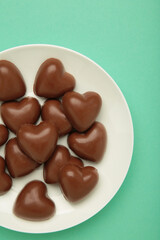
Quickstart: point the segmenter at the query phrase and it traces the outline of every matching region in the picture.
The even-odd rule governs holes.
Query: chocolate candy
[[[15,202],[13,211],[16,216],[23,219],[27,220],[36,221],[40,221],[45,220],[50,218],[54,215],[55,211],[55,205],[53,201],[48,197],[46,185],[42,182],[37,180],[29,182],[23,189],[22,189],[17,198]]]
[[[7,128],[2,124],[0,124],[0,147],[2,145],[7,141],[9,133]]]
[[[73,90],[75,86],[75,80],[73,76],[65,71],[63,65],[60,60],[54,58],[50,58],[43,62],[38,71],[35,80],[34,86],[34,90],[35,94],[42,97],[51,98],[57,98],[63,95],[65,92]]]
[[[66,117],[63,111],[62,105],[61,105],[60,101],[56,100],[47,100],[44,104],[42,108],[42,112],[41,113],[42,119],[48,121],[53,122],[56,126],[58,130],[60,136],[64,135],[70,132],[72,128],[72,127],[70,123]]]
[[[8,102],[1,105],[1,115],[4,122],[9,129],[15,133],[17,132],[22,124],[29,123],[35,123],[38,119],[40,115],[41,108],[39,103],[37,99],[32,97],[27,97],[18,102]]]
[[[73,151],[75,153],[80,157],[84,159],[89,160],[95,162],[99,162],[102,158],[104,154],[106,146],[106,139],[107,141],[106,131],[104,125],[98,122],[95,122],[91,128],[87,131],[84,133],[78,133],[76,132],[69,135],[68,140],[68,144],[69,146]]]
[[[17,142],[17,138],[11,138],[7,143],[5,149],[5,158],[8,170],[10,174],[13,178],[15,178],[27,175],[40,165],[38,163],[34,161],[23,153],[19,147]]]
[[[61,168],[65,165],[69,163],[75,165],[80,166],[78,167],[83,167],[83,162],[78,158],[71,156],[67,148],[61,145],[57,145],[57,146],[53,154],[49,160],[45,163],[44,168],[43,174],[45,182],[48,183],[57,183],[59,180],[59,173]]]
[[[21,126],[19,130],[17,135],[18,143],[23,152],[28,156],[35,161],[39,163],[43,163],[49,159],[49,158],[52,154],[56,146],[57,141],[58,139],[58,135],[56,127],[53,124],[49,122],[41,122],[40,124],[36,126],[31,124],[25,124]]]
[[[93,167],[87,167],[81,168],[77,166],[69,164],[68,164],[61,169],[60,174],[60,185],[63,193],[66,199],[72,202],[78,201],[79,200],[83,198],[94,188],[98,181],[98,174],[97,170]]]
[[[69,133],[73,130],[78,131],[71,134],[68,138],[68,145],[78,156],[90,161],[97,162],[101,160],[105,151],[106,141],[106,131],[104,126],[100,123],[95,121],[100,111],[102,103],[101,97],[96,92],[87,92],[83,94],[71,91],[75,88],[75,80],[73,76],[66,72],[60,60],[54,58],[50,58],[43,62],[36,75],[34,85],[34,90],[35,94],[41,97],[52,98],[46,101],[41,109],[39,102],[35,98],[27,97],[18,101],[11,101],[23,96],[26,90],[22,75],[16,66],[11,62],[4,60],[0,60],[0,101],[10,101],[1,105],[1,115],[3,120],[7,127],[0,124],[0,146],[8,140],[8,128],[13,132],[17,134],[17,138],[10,139],[6,145],[5,150],[5,158],[9,173],[14,178],[24,176],[31,172],[41,164],[44,163],[43,175],[46,183],[59,183],[64,197],[69,201],[74,202],[82,199],[91,192],[98,182],[98,171],[93,167],[84,167],[82,160],[71,155],[67,148],[61,145],[56,146],[58,137]],[[19,194],[15,202],[13,210],[14,214],[19,217],[27,220],[38,221],[49,219],[55,212],[55,203],[48,197],[46,185],[42,181],[35,180],[27,184]],[[12,185],[12,181],[9,175],[5,173],[5,160],[0,156],[0,196],[10,189]],[[38,125],[34,125],[41,114],[43,122]],[[62,103],[58,100],[52,100],[63,96]]]
[[[0,101],[5,101],[14,100],[21,97],[25,94],[26,90],[25,84],[22,76],[20,72],[16,66],[12,63],[8,61],[4,60],[0,60]]]
[[[12,180],[10,176],[6,173],[5,172],[5,163],[4,159],[0,156],[0,195],[3,195],[4,194],[11,188],[12,184]]]
[[[65,113],[72,125],[77,131],[82,132],[86,131],[94,122],[101,108],[102,102],[101,98],[98,93],[92,92],[87,92],[83,94],[82,94],[75,92],[69,92],[64,95],[62,99],[62,103],[64,110]]]

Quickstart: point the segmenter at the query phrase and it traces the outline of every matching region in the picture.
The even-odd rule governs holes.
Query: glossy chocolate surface
[[[83,167],[83,162],[78,158],[71,156],[67,148],[61,145],[57,145],[57,146],[53,154],[49,160],[45,163],[44,168],[43,174],[45,182],[48,183],[57,183],[59,180],[59,173],[61,168],[65,166],[65,165],[69,163],[75,165],[80,166],[78,167]]]
[[[40,165],[38,163],[34,161],[22,152],[17,142],[17,138],[13,138],[8,141],[5,148],[5,158],[8,170],[10,174],[13,178],[15,178],[27,175]]]
[[[69,135],[68,140],[68,144],[69,146],[73,151],[75,153],[80,157],[84,159],[89,160],[95,162],[99,162],[102,158],[104,154],[106,148],[106,144],[107,138],[106,130],[103,124],[99,123],[100,122],[95,122],[89,130],[84,133],[76,133],[76,132]]]
[[[42,108],[42,112],[41,113],[42,119],[48,121],[53,122],[56,126],[58,130],[60,136],[64,135],[70,132],[72,128],[72,127],[70,123],[66,117],[63,111],[62,105],[61,105],[60,101],[56,100],[47,100],[44,104]]]
[[[14,100],[21,97],[25,94],[26,90],[25,84],[23,79],[22,75],[16,66],[12,63],[8,61],[4,60],[0,60],[0,101],[5,101]]]
[[[78,201],[79,200],[83,198],[94,188],[98,181],[98,174],[97,170],[93,167],[89,166],[87,167],[81,168],[77,166],[68,164],[61,169],[60,174],[60,185],[63,193],[66,199],[72,202]]]
[[[41,108],[39,103],[37,99],[32,97],[27,97],[18,102],[14,101],[15,102],[8,102],[1,105],[1,115],[4,122],[9,129],[15,133],[17,132],[22,124],[29,123],[35,123],[38,119],[40,115]]]
[[[3,195],[4,194],[11,188],[12,184],[12,180],[10,176],[6,173],[5,172],[5,163],[4,159],[0,156],[0,195]]]
[[[99,94],[94,92],[87,92],[83,94],[81,94],[77,92],[68,92],[63,96],[62,101],[63,108],[66,115],[72,125],[77,131],[82,132],[86,131],[94,122],[99,113],[101,108],[102,102],[101,98]]]
[[[22,189],[17,198],[15,202],[13,210],[14,214],[20,218],[27,220],[35,221],[39,221],[46,220],[50,218],[54,215],[55,211],[55,205],[53,201],[48,197],[46,185],[42,182],[37,180],[29,182],[23,189]]]
[[[73,90],[75,86],[75,80],[73,76],[65,71],[62,62],[59,60],[54,58],[50,58],[43,62],[38,71],[35,80],[34,86],[34,90],[35,94],[42,97],[51,98],[57,98],[63,95],[65,92]]]
[[[4,144],[8,139],[8,137],[9,133],[7,128],[2,124],[0,124],[0,146]]]
[[[58,138],[58,133],[56,127],[52,123],[48,122],[41,122],[40,124],[36,126],[31,124],[25,124],[21,126],[18,132],[17,137],[18,143],[23,152],[28,156],[35,161],[39,163],[43,163],[49,159],[49,158],[52,154],[56,146],[56,145]]]

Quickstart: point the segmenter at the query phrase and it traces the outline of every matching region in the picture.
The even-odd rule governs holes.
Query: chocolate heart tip
[[[6,144],[7,139],[8,141],[9,132],[5,125],[1,124],[0,125],[0,146],[2,146],[5,142]]]
[[[17,134],[17,137],[18,143],[23,152],[29,157],[35,161],[41,164],[47,161],[50,157],[54,151],[57,143],[58,138],[58,134],[57,129],[54,124],[46,121],[42,121],[41,123],[37,125],[29,124],[25,124],[21,126]]]
[[[50,58],[41,64],[41,65],[36,75],[33,89],[35,94],[38,96],[42,97],[51,98],[57,98],[62,96],[65,92],[73,90],[75,86],[75,81],[74,77],[70,74],[65,72],[62,62],[59,60],[54,58]]]
[[[28,97],[24,98],[19,101],[15,101],[3,103],[1,106],[1,115],[3,120],[6,125],[12,132],[17,133],[21,125],[28,123],[33,124],[37,121],[40,115],[41,109],[41,107],[37,99],[32,97]]]
[[[89,91],[83,94],[73,91],[72,91],[65,93],[65,94],[62,99],[62,104],[64,111],[64,112],[71,123],[72,126],[79,132],[83,132],[87,130],[94,122],[100,111],[102,104],[102,100],[99,94],[95,92]]]
[[[18,68],[11,62],[6,60],[0,60],[0,84],[1,88],[0,95],[0,101],[8,101],[17,99],[23,96],[26,92],[26,86],[22,75]]]
[[[41,116],[43,121],[49,121],[56,125],[56,126],[58,130],[59,136],[63,136],[70,132],[72,129],[72,127],[70,123],[66,117],[65,115],[60,101],[56,100],[47,100],[42,107]]]
[[[53,154],[50,158],[44,165],[43,173],[44,181],[49,184],[55,183],[59,182],[59,175],[61,168],[63,168],[66,164],[70,163],[71,164],[76,165],[80,167],[83,167],[83,163],[81,159],[71,156],[69,151],[65,146],[61,145],[57,145],[55,150]]]
[[[94,162],[100,162],[102,159],[104,155],[106,149],[107,137],[107,133],[105,128],[103,124],[99,122],[95,122],[88,131],[87,131],[83,133],[78,133],[76,132],[69,135],[67,140],[70,148],[73,152],[81,158],[87,160]]]
[[[53,201],[48,197],[46,185],[41,181],[37,180],[34,180],[25,185],[17,197],[13,208],[13,213],[18,217],[26,220],[33,221],[42,221],[50,219],[55,213],[55,205]]]
[[[41,165],[34,161],[22,152],[18,144],[17,139],[18,138],[11,138],[7,143],[5,147],[5,157],[7,168],[10,174],[13,178],[17,178],[22,177],[29,174],[30,173],[39,166]]]
[[[5,163],[4,159],[0,156],[0,195],[3,195],[9,191],[12,186],[12,180],[10,176],[6,173],[5,172]]]
[[[78,202],[86,197],[95,187],[98,182],[99,177],[97,169],[94,169],[96,168],[90,166],[81,168],[81,167],[74,165],[68,164],[62,168],[60,172],[60,186],[63,194],[66,199],[71,202]]]

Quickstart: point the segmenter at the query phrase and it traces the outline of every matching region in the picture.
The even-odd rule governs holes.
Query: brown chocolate
[[[48,122],[41,122],[40,124],[36,126],[31,124],[25,124],[21,126],[17,134],[17,137],[18,143],[23,152],[29,157],[35,161],[39,163],[43,163],[49,159],[49,158],[52,154],[56,146],[56,145],[58,138],[58,133],[56,127],[52,123]]]
[[[0,195],[2,195],[6,193],[11,188],[12,184],[12,180],[10,176],[6,173],[5,172],[5,163],[4,159],[0,156]]]
[[[34,90],[35,94],[42,97],[51,98],[57,98],[63,95],[65,92],[73,90],[75,86],[75,80],[73,76],[65,71],[62,62],[59,60],[54,58],[50,58],[43,62],[38,71],[35,80],[34,86]]]
[[[22,152],[17,142],[17,138],[11,138],[7,143],[5,149],[5,158],[8,170],[10,174],[13,178],[24,176],[30,173],[36,168],[40,165],[38,163],[34,161]]]
[[[0,60],[0,101],[5,101],[14,100],[21,97],[25,94],[26,90],[25,84],[23,79],[22,75],[16,66],[12,63],[8,61],[4,60]]]
[[[68,164],[61,169],[60,174],[60,185],[63,193],[65,197],[68,201],[74,202],[79,200],[83,198],[94,188],[98,181],[98,174],[97,170],[93,167],[89,166],[87,167],[81,168],[75,165]]]
[[[87,92],[83,94],[81,94],[77,92],[68,92],[63,96],[62,101],[63,108],[66,115],[72,125],[77,131],[82,132],[86,131],[94,122],[99,113],[101,108],[102,102],[101,98],[99,94],[95,92]]]
[[[69,163],[75,165],[80,166],[78,167],[83,167],[83,162],[78,158],[71,156],[67,148],[61,145],[57,145],[57,146],[53,154],[49,160],[44,164],[44,169],[43,173],[44,179],[46,183],[57,183],[59,180],[59,173],[61,168],[65,166],[65,165]]]
[[[106,131],[104,125],[98,122],[95,122],[89,130],[84,133],[78,133],[76,132],[69,135],[68,140],[68,144],[69,146],[73,151],[75,153],[80,157],[84,159],[89,160],[95,162],[99,162],[102,158],[104,154],[106,147],[106,142],[107,138]]]
[[[55,205],[53,201],[48,197],[46,185],[43,182],[36,180],[29,182],[21,191],[18,196],[15,202],[13,210],[14,214],[18,217],[26,220],[37,221],[47,220],[53,216],[55,212]]]
[[[0,146],[4,144],[8,139],[8,137],[9,133],[7,128],[2,124],[0,124]]]
[[[66,117],[63,111],[62,105],[61,105],[60,101],[56,100],[47,100],[44,104],[42,108],[41,116],[44,121],[49,121],[55,124],[58,130],[60,136],[64,135],[70,132],[72,128],[71,124],[70,123]]]
[[[40,115],[41,108],[39,103],[37,99],[32,97],[27,97],[21,100],[22,101],[16,102],[17,101],[4,103],[1,106],[1,115],[4,122],[9,129],[15,133],[17,132],[22,124],[29,123],[35,123],[38,119]]]

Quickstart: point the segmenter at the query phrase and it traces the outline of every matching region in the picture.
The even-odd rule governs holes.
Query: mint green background
[[[81,239],[94,240],[100,239],[147,240],[160,239],[160,142],[160,97],[159,99],[160,90],[160,0],[154,0],[58,0],[0,0],[0,51],[20,45],[36,43],[45,43],[63,46],[79,52],[87,56],[96,62],[106,70],[113,78],[121,89],[129,105],[133,119],[135,138],[134,152],[131,165],[125,181],[119,191],[111,202],[101,211],[98,214],[87,221],[77,226],[67,230],[55,233],[37,235],[20,233],[5,229],[0,227],[0,239],[44,240],[45,239],[72,239],[77,240]]]

